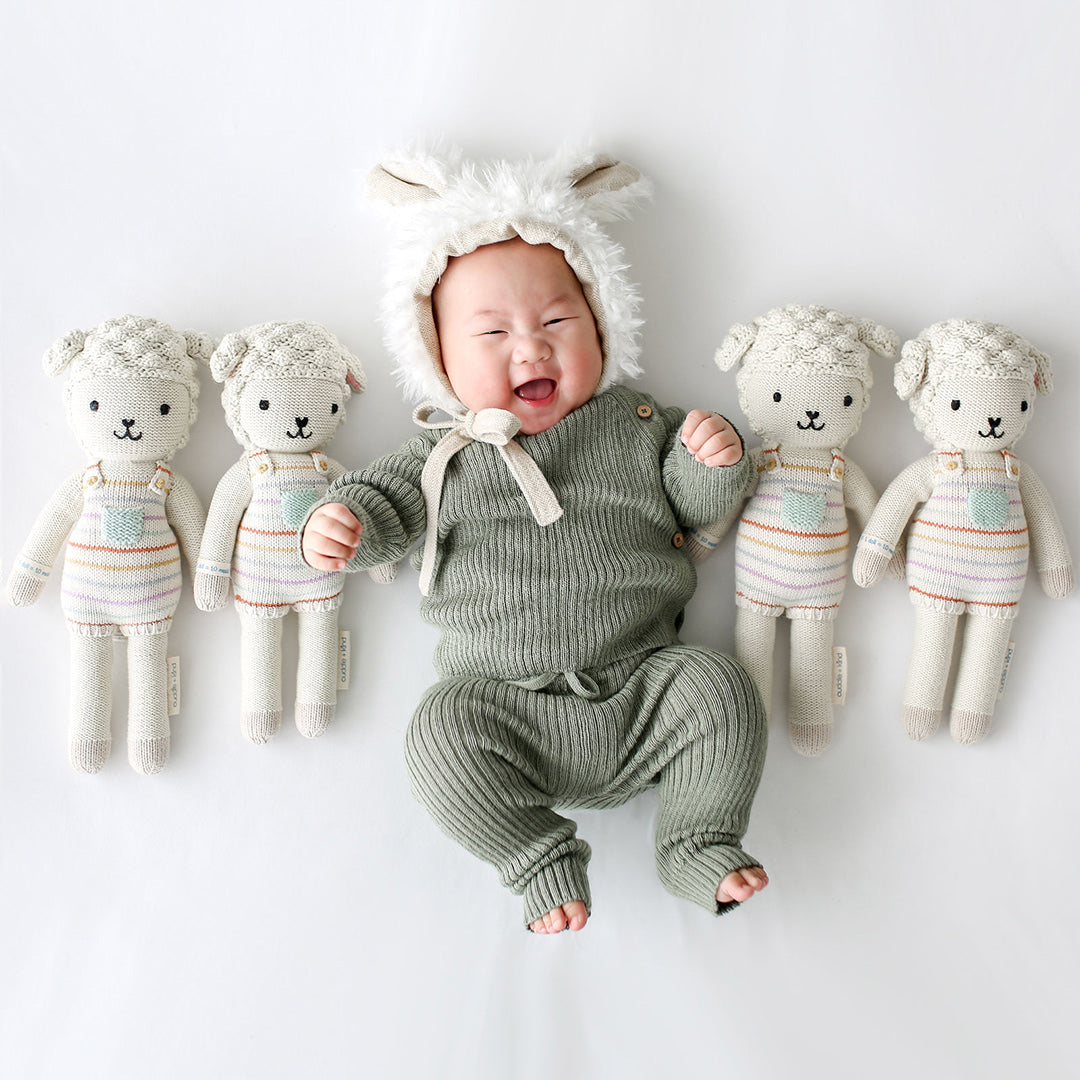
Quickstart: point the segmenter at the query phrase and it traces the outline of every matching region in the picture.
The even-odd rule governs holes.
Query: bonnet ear
[[[911,397],[926,378],[930,349],[929,342],[922,338],[915,338],[903,343],[900,359],[894,368],[894,385],[897,393],[901,400],[906,400]]]
[[[1038,396],[1048,395],[1053,389],[1053,380],[1050,357],[1032,346],[1029,350],[1029,354],[1035,362],[1035,386]]]
[[[605,154],[590,154],[570,166],[567,176],[573,194],[589,204],[590,211],[597,216],[606,215],[614,218],[627,215],[633,203],[649,194],[649,186],[637,169],[631,165]]]
[[[212,377],[218,382],[223,382],[236,372],[248,348],[247,342],[240,333],[233,332],[227,335],[221,341],[213,352],[209,360]]]
[[[857,322],[857,334],[859,341],[871,349],[880,356],[887,359],[892,359],[896,357],[900,344],[899,336],[894,332],[870,319],[862,319]]]
[[[368,175],[367,182],[369,193],[376,199],[392,206],[404,206],[439,198],[445,193],[447,186],[444,167],[432,157],[419,160],[389,160],[375,166]]]
[[[209,335],[193,330],[185,330],[181,332],[185,340],[187,355],[193,360],[204,365],[208,365],[215,350],[216,344],[215,339]]]
[[[50,376],[55,376],[66,370],[71,363],[83,350],[87,335],[85,331],[74,329],[56,340],[43,357],[43,365],[46,373]]]
[[[721,371],[728,371],[745,356],[755,341],[759,324],[755,322],[748,324],[737,324],[731,328],[715,355],[715,362]]]

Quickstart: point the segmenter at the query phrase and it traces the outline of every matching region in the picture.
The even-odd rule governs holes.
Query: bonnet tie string
[[[433,576],[438,538],[438,523],[445,472],[453,456],[473,441],[488,443],[496,447],[521,491],[538,525],[549,526],[563,514],[562,508],[538,465],[514,439],[522,422],[510,411],[491,408],[451,415],[451,420],[432,422],[428,418],[439,409],[434,404],[426,403],[414,410],[413,422],[426,429],[446,429],[447,433],[433,448],[426,461],[421,476],[421,488],[427,516],[427,527],[422,559],[419,585],[421,594],[428,597]]]

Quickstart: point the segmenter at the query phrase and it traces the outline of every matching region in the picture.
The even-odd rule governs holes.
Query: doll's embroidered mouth
[[[122,419],[121,423],[124,428],[124,432],[119,432],[114,429],[113,435],[118,439],[128,439],[132,441],[139,441],[143,436],[143,431],[133,435],[132,430],[135,420]]]
[[[515,388],[514,392],[516,396],[525,401],[533,403],[541,403],[553,396],[557,385],[555,380],[544,378],[529,381]]]
[[[997,430],[1001,423],[1001,418],[994,419],[988,417],[988,423],[990,430],[987,432],[978,431],[979,436],[983,438],[989,438],[1000,439],[1004,437],[1005,433]]]
[[[308,423],[308,418],[296,418],[297,428],[296,432],[286,431],[286,435],[291,439],[299,438],[304,439],[310,438],[312,434],[310,430],[305,432],[304,430]]]
[[[808,430],[819,431],[824,429],[825,425],[824,423],[816,423],[814,418],[812,416],[807,423],[796,422],[796,426],[801,430]]]

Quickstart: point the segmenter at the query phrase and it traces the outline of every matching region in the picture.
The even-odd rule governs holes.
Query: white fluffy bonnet
[[[368,175],[371,194],[392,206],[400,231],[392,248],[382,309],[385,343],[396,361],[396,375],[407,396],[416,401],[431,399],[444,408],[461,409],[443,370],[430,296],[451,257],[467,254],[479,247],[517,237],[531,244],[549,244],[561,250],[580,283],[595,318],[605,363],[599,390],[640,374],[637,308],[640,298],[627,278],[623,250],[601,227],[601,222],[627,216],[635,200],[648,194],[648,184],[634,167],[604,155],[563,153],[548,161],[496,161],[480,164],[464,161],[456,151],[441,155],[416,151],[385,160]]]

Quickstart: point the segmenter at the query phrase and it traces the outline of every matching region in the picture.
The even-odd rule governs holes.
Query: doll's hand
[[[208,612],[218,610],[227,603],[231,589],[231,580],[229,575],[203,570],[197,570],[194,577],[194,596],[197,607],[201,610]]]
[[[680,434],[681,441],[699,462],[707,466],[732,466],[741,460],[743,452],[740,437],[731,424],[723,417],[718,414],[701,410],[693,410],[687,416]]]
[[[685,534],[682,551],[689,556],[694,565],[700,563],[716,549],[718,541],[714,538],[706,535],[696,529],[690,529]]]
[[[45,586],[46,577],[32,574],[17,568],[12,571],[7,583],[6,593],[9,603],[17,607],[25,607],[34,604],[40,596]]]
[[[304,560],[314,568],[324,570],[341,570],[345,568],[346,562],[355,555],[363,527],[353,513],[341,503],[328,503],[318,508],[313,512],[305,525],[302,540],[302,552]]]
[[[1071,564],[1059,567],[1054,567],[1039,571],[1039,579],[1044,592],[1051,598],[1062,599],[1069,595],[1072,591],[1075,583],[1073,569]]]
[[[897,581],[904,582],[906,575],[906,548],[903,539],[898,543],[896,550],[886,566],[886,571],[889,577]]]
[[[895,553],[891,555],[881,548],[866,546],[860,541],[855,553],[852,565],[852,576],[858,586],[866,588],[875,585],[884,575],[891,561],[895,557]]]

